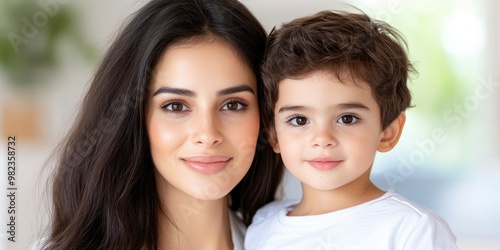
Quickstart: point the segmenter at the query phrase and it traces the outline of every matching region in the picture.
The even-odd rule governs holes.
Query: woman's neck
[[[187,195],[179,190],[172,187],[163,190],[166,192],[159,192],[164,209],[164,213],[160,212],[159,217],[159,249],[199,249],[203,250],[220,249],[233,249],[233,245],[230,226],[228,202],[227,197],[209,201],[199,200]]]

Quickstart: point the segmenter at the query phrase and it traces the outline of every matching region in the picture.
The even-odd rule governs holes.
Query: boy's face
[[[371,94],[369,86],[361,81],[357,81],[357,85],[348,81],[341,82],[331,74],[319,72],[313,74],[300,80],[286,79],[279,83],[279,97],[274,109],[275,119],[276,140],[271,140],[275,151],[280,154],[287,169],[304,184],[316,190],[334,190],[347,184],[354,185],[366,185],[369,181],[369,173],[379,144],[384,135],[381,125],[381,118],[380,108]]]

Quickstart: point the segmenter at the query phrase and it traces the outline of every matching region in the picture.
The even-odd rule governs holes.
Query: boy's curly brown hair
[[[278,87],[281,80],[288,79],[299,79],[319,71],[329,72],[342,81],[342,77],[347,76],[353,81],[360,80],[368,84],[374,97],[380,108],[382,127],[384,129],[411,105],[411,94],[408,88],[407,83],[410,74],[416,72],[406,53],[407,45],[401,34],[394,28],[384,22],[374,20],[365,14],[336,11],[323,11],[313,15],[297,19],[283,25],[278,29],[273,29],[268,39],[265,57],[262,67],[262,75],[264,83],[264,110],[267,129],[274,125],[274,108],[278,98]]]

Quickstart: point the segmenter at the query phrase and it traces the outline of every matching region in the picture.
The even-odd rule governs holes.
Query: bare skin
[[[159,249],[182,249],[219,250],[233,250],[227,200],[226,196],[220,199],[208,201],[194,199],[177,191],[172,192],[168,192],[165,196],[168,204],[171,204],[168,209],[168,216],[174,223],[168,222],[166,217],[160,215],[160,225],[164,226],[158,231],[165,237],[160,237]]]

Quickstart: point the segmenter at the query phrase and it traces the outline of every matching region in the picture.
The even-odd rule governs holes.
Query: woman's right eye
[[[171,103],[167,103],[161,106],[162,109],[167,111],[170,112],[183,112],[189,110],[189,108],[184,104],[180,102],[169,102]]]

